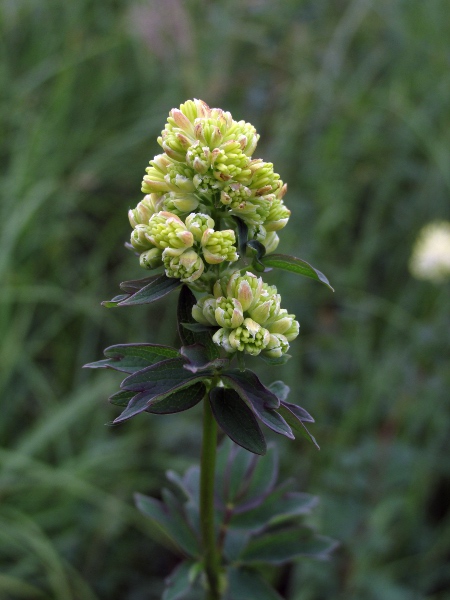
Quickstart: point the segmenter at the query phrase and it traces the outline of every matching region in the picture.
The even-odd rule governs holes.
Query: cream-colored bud
[[[266,347],[263,351],[264,355],[270,358],[279,358],[286,353],[289,348],[289,343],[285,336],[281,334],[271,334],[269,341]]]
[[[233,298],[229,299],[220,296],[216,301],[215,318],[218,324],[222,327],[234,329],[243,323],[244,319],[242,307],[239,302],[239,301]]]
[[[158,248],[153,248],[149,250],[140,254],[140,266],[147,269],[153,269],[158,267],[163,264],[162,257],[162,251]]]
[[[213,228],[215,224],[213,219],[209,215],[201,213],[193,213],[187,216],[185,222],[187,228],[192,234],[196,242],[201,242],[204,232],[208,229]]]
[[[219,346],[223,348],[226,352],[231,353],[237,350],[230,344],[229,339],[230,330],[224,328],[220,328],[212,337],[214,343]]]

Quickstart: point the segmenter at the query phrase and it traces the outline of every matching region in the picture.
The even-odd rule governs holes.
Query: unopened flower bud
[[[202,235],[201,242],[204,258],[207,263],[212,264],[217,264],[225,261],[234,262],[239,258],[234,244],[236,243],[235,234],[233,230],[214,231],[213,229],[206,229]]]
[[[204,270],[204,263],[197,253],[193,250],[187,250],[176,256],[168,254],[166,250],[163,253],[163,259],[167,277],[179,278],[183,282],[189,283],[194,281],[200,277]]]
[[[214,228],[215,223],[213,219],[208,215],[201,213],[193,213],[186,217],[185,223],[187,228],[192,234],[196,242],[201,242],[204,232],[208,229]]]
[[[171,254],[179,254],[187,248],[191,247],[194,242],[193,235],[187,229],[185,225],[179,217],[169,212],[162,211],[152,216],[149,222],[148,229],[149,231],[148,236],[151,242],[160,249],[171,249],[176,251]]]
[[[197,197],[193,194],[189,193],[184,194],[172,192],[165,195],[164,208],[169,212],[190,213],[198,207],[199,201]]]
[[[239,270],[230,277],[227,287],[227,296],[236,298],[241,304],[243,311],[249,310],[255,306],[260,297],[263,283],[261,278],[256,277],[253,273],[249,272],[242,276],[241,276]]]
[[[147,269],[155,269],[163,264],[162,257],[162,251],[158,248],[153,248],[145,252],[141,253],[140,258],[140,266]]]
[[[130,243],[137,252],[141,253],[153,247],[153,243],[151,241],[148,236],[149,230],[148,225],[138,224],[134,229],[131,235]]]
[[[267,329],[264,328],[250,318],[246,318],[243,322],[243,324],[230,332],[228,342],[234,350],[244,351],[249,354],[256,356],[268,345],[270,338],[270,334]]]
[[[212,314],[212,321],[207,317],[208,313],[204,314],[204,306],[206,301],[213,300],[213,306],[215,306],[215,299],[212,295],[208,295],[199,299],[192,309],[192,315],[195,321],[204,325],[217,325],[214,315],[214,308]]]
[[[134,227],[139,224],[143,224],[147,225],[152,215],[160,209],[156,208],[161,205],[163,199],[161,195],[153,194],[149,194],[144,197],[142,201],[138,203],[135,209],[130,209],[128,213],[130,223],[132,227]]]
[[[237,299],[221,297],[216,300],[215,318],[218,324],[222,327],[234,329],[243,323],[244,319],[242,307]]]
[[[269,213],[266,220],[264,224],[265,227],[268,232],[273,231],[277,231],[285,227],[289,219],[291,212],[284,204],[282,200],[276,197],[271,204]]]
[[[263,243],[266,249],[266,254],[273,253],[278,246],[279,242],[279,237],[275,231],[271,231],[269,232],[268,232],[265,239]]]
[[[212,339],[215,344],[223,348],[226,352],[231,353],[236,351],[236,348],[231,345],[229,340],[230,330],[224,328],[220,328],[213,336]]]
[[[264,356],[272,358],[279,358],[286,353],[289,348],[289,343],[285,336],[281,334],[270,334],[270,338],[268,343],[266,347],[263,352]]]
[[[299,334],[300,326],[298,321],[294,320],[293,320],[292,324],[289,329],[287,329],[284,333],[284,335],[289,342],[293,341]]]

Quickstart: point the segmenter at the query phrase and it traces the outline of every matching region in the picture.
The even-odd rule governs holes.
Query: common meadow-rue
[[[427,224],[420,231],[412,252],[409,265],[412,275],[418,279],[429,280],[438,283],[450,279],[450,222],[446,221],[440,221]]]
[[[197,598],[212,600],[243,600],[251,596],[263,600],[275,600],[280,597],[253,566],[263,563],[282,564],[303,556],[325,558],[336,544],[298,521],[316,505],[315,497],[286,490],[287,486],[276,486],[277,460],[275,447],[267,445],[260,424],[292,440],[296,431],[318,446],[305,424],[315,421],[306,410],[286,400],[290,389],[280,380],[266,386],[245,364],[245,356],[257,356],[274,365],[288,361],[290,343],[296,339],[301,328],[293,313],[282,307],[282,298],[276,287],[265,281],[265,273],[276,267],[314,279],[332,288],[324,275],[303,260],[289,255],[274,254],[279,242],[279,233],[289,222],[290,210],[283,200],[288,189],[271,163],[253,156],[260,138],[254,126],[200,100],[193,99],[172,110],[158,140],[163,151],[151,160],[140,187],[145,196],[128,214],[132,230],[129,248],[135,252],[141,266],[155,275],[120,285],[122,293],[103,305],[117,307],[151,303],[179,289],[177,320],[181,349],[147,343],[115,345],[105,349],[105,359],[85,366],[113,369],[127,373],[120,390],[109,399],[123,410],[113,423],[119,424],[144,412],[162,415],[181,412],[203,403],[203,431],[201,464],[189,469],[184,477],[168,474],[179,494],[163,489],[162,501],[137,494],[137,506],[184,558],[168,580],[163,600]],[[223,443],[217,455],[217,424],[231,441]]]

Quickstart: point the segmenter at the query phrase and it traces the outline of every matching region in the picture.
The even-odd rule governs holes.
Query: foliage
[[[448,387],[448,289],[414,281],[406,270],[411,246],[425,221],[448,219],[448,150],[450,146],[447,3],[442,0],[426,3],[383,0],[378,3],[341,1],[332,3],[292,0],[282,3],[175,1],[162,17],[156,3],[135,7],[123,2],[81,0],[75,3],[22,0],[1,3],[1,157],[1,291],[2,381],[0,595],[13,598],[34,597],[131,599],[149,593],[152,600],[162,596],[161,573],[170,573],[174,559],[151,542],[145,522],[128,505],[134,489],[154,495],[168,466],[181,472],[199,452],[197,408],[170,418],[135,419],[122,431],[101,426],[118,413],[114,406],[106,419],[103,399],[112,392],[111,375],[98,370],[94,381],[78,368],[104,347],[120,340],[145,342],[150,328],[156,344],[173,345],[175,341],[167,331],[175,305],[170,294],[157,305],[139,309],[140,320],[126,311],[108,312],[95,304],[117,282],[135,276],[129,272],[129,255],[116,252],[129,230],[123,219],[148,155],[148,140],[158,136],[167,108],[192,95],[249,117],[265,136],[261,154],[284,166],[281,174],[297,204],[279,251],[306,257],[332,275],[335,294],[276,270],[266,277],[284,289],[285,302],[302,324],[301,340],[282,375],[299,396],[293,398],[320,418],[314,428],[322,451],[296,441],[281,445],[281,465],[322,499],[311,520],[343,544],[331,564],[298,563],[278,580],[279,593],[292,600],[326,598],[410,600],[418,596],[442,600],[448,595]],[[250,367],[269,381],[279,376],[271,365]]]

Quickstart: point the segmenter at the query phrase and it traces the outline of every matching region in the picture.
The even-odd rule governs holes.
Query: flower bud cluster
[[[213,341],[230,353],[242,351],[252,355],[262,354],[272,358],[279,358],[288,351],[290,341],[294,340],[299,334],[299,325],[294,316],[280,307],[281,299],[275,287],[264,283],[261,278],[249,272],[242,276],[238,270],[229,277],[225,277],[215,282],[213,293],[201,298],[192,309],[193,319],[202,324],[220,327],[213,336]]]
[[[195,99],[186,102],[177,109],[171,110],[166,125],[158,140],[163,152],[152,159],[142,182],[142,191],[147,195],[129,214],[131,224],[134,229],[139,225],[147,225],[152,214],[162,211],[171,213],[182,218],[195,211],[206,213],[216,221],[234,216],[240,217],[249,227],[263,226],[264,235],[282,228],[287,224],[290,212],[282,200],[287,188],[273,169],[273,165],[252,157],[260,138],[252,124],[233,119],[230,113],[217,108],[211,108],[203,101]],[[132,235],[139,253],[143,250],[142,232],[138,231]]]
[[[288,223],[290,212],[283,201],[287,188],[271,163],[252,157],[260,137],[252,124],[233,119],[230,113],[217,108],[210,108],[204,101],[193,99],[170,111],[167,122],[158,140],[163,152],[151,160],[142,182],[142,190],[146,195],[128,215],[132,228],[131,245],[140,256],[140,265],[147,269],[164,268],[167,277],[179,279],[197,291],[207,292],[193,308],[193,317],[200,323],[217,327],[213,341],[230,353],[239,351],[254,355],[262,354],[274,358],[281,357],[289,349],[289,342],[298,336],[299,326],[295,317],[280,307],[281,299],[275,288],[264,283],[260,277],[245,271],[247,262],[254,257],[254,245],[249,245],[240,257],[237,247],[238,220],[240,232],[246,226],[246,238],[264,245],[266,253],[274,252],[279,242],[278,232]],[[235,265],[241,259],[241,265]]]

